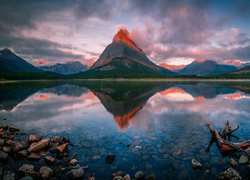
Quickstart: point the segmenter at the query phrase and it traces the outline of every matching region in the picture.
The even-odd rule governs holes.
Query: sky
[[[135,43],[144,51],[150,60],[157,64],[164,64],[177,65],[188,64],[194,61],[202,61],[207,59],[214,60],[221,63],[240,65],[250,61],[250,0],[244,0],[157,0],[59,0],[45,0],[41,1],[29,0],[2,0],[0,7],[0,48],[9,48],[32,64],[37,65],[51,65],[57,63],[63,63],[71,61],[79,61],[86,65],[91,66],[98,58],[106,46],[112,42],[113,37],[120,28],[125,28],[130,32],[130,36]]]

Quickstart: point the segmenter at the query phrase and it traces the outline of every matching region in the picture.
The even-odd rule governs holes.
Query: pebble
[[[3,160],[4,161],[8,159],[8,154],[2,151],[0,151],[0,160]]]

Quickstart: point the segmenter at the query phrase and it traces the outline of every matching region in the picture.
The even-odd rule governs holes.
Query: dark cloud
[[[21,55],[25,58],[27,58],[31,60],[33,59],[42,58],[46,58],[51,61],[54,61],[62,59],[67,60],[80,60],[84,58],[83,55],[71,53],[67,51],[63,51],[63,49],[70,50],[75,49],[70,45],[68,45],[62,44],[44,39],[40,39],[24,37],[17,37],[5,35],[0,35],[0,47],[5,48],[3,47],[8,47],[12,49],[17,53]]]

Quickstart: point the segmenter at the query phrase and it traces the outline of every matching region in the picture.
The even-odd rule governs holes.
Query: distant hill
[[[84,65],[81,63],[77,61],[73,62],[69,62],[64,64],[58,63],[54,65],[50,66],[40,66],[39,68],[45,71],[55,72],[55,73],[67,75],[68,74],[77,74],[77,73],[86,71],[89,68],[85,65]]]
[[[177,72],[184,75],[196,75],[201,76],[212,75],[216,75],[223,74],[237,70],[237,69],[235,66],[229,65],[218,64],[217,62],[211,60],[207,60],[203,62],[193,62],[184,68]]]
[[[15,54],[9,49],[5,48],[5,49],[0,50],[0,70],[1,74],[3,72],[42,72],[42,70],[32,65],[20,57]]]
[[[174,73],[170,71],[155,64],[147,58],[145,54],[129,37],[129,33],[125,30],[120,30],[114,37],[112,43],[106,47],[98,59],[89,70],[82,74],[86,77],[102,78],[105,77],[117,77],[115,78],[124,77],[149,77],[156,76],[173,75]]]

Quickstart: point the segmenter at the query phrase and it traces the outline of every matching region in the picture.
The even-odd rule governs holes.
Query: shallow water
[[[68,136],[76,146],[70,148],[71,153],[78,152],[78,158],[80,165],[89,165],[88,173],[94,172],[97,179],[110,179],[112,173],[120,170],[133,176],[136,171],[142,171],[147,175],[154,173],[158,179],[177,179],[198,178],[210,179],[215,177],[222,171],[229,167],[228,162],[229,157],[223,157],[214,144],[209,153],[205,152],[211,137],[204,123],[209,122],[217,129],[222,129],[227,119],[233,127],[240,125],[240,129],[234,134],[243,139],[249,139],[250,129],[250,84],[243,82],[234,83],[230,82],[218,83],[197,83],[180,82],[176,83],[130,82],[90,82],[70,81],[66,82],[9,83],[0,85],[0,123],[14,125],[29,133],[35,133],[47,138],[56,135]],[[204,165],[201,171],[193,171],[191,161],[194,157]],[[105,158],[108,153],[116,154],[116,160],[110,165],[105,163]],[[244,169],[238,169],[244,178]]]

